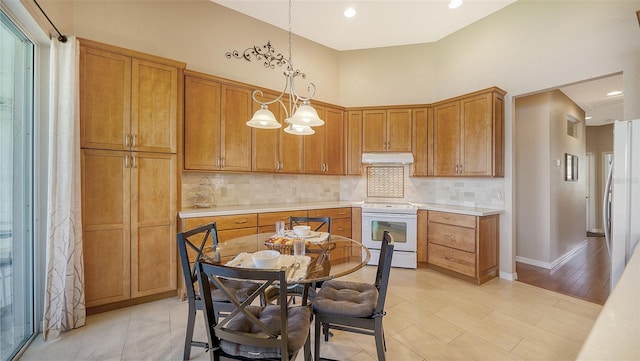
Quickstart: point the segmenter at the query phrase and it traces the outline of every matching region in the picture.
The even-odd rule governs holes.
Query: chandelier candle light
[[[275,52],[269,41],[261,47],[254,46],[246,49],[241,55],[237,50],[224,54],[228,58],[244,59],[251,62],[253,55],[257,61],[264,59],[264,66],[273,69],[276,65],[281,66],[286,64],[287,68],[283,73],[286,79],[284,91],[275,99],[263,102],[257,99],[257,96],[265,96],[261,90],[254,90],[252,94],[253,100],[260,105],[260,109],[255,112],[253,116],[246,124],[251,127],[263,129],[276,129],[281,128],[282,124],[278,122],[273,113],[268,109],[268,105],[277,102],[285,109],[286,117],[284,121],[287,125],[284,130],[286,133],[298,135],[310,135],[316,133],[311,127],[324,125],[324,121],[320,119],[316,111],[310,104],[310,100],[314,95],[317,87],[312,83],[307,84],[308,97],[303,97],[296,93],[295,86],[295,78],[300,75],[304,80],[307,76],[298,69],[293,68],[291,52],[291,0],[289,0],[288,36],[289,54],[287,59],[280,53],[274,56]],[[286,107],[282,100],[284,96],[288,97],[289,108]]]

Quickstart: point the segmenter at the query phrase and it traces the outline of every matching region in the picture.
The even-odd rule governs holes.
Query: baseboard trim
[[[502,271],[499,272],[499,276],[502,280],[503,279],[511,281],[516,281],[517,279],[517,273],[510,273]]]
[[[552,263],[552,269],[551,267],[552,272],[559,267],[566,263],[574,257],[577,252],[578,252],[582,249],[587,247],[588,243],[588,242],[585,238],[578,246],[566,253],[561,257],[556,260],[556,261]]]
[[[516,256],[516,261],[522,263],[530,265],[547,269],[552,271],[557,268],[561,266],[573,258],[577,252],[586,247],[588,242],[585,238],[578,246],[571,250],[566,253],[554,261],[549,263],[524,257]]]
[[[524,257],[516,256],[516,262],[524,263],[525,264],[534,266],[547,269],[551,269],[552,268],[550,263],[545,262],[537,260]]]

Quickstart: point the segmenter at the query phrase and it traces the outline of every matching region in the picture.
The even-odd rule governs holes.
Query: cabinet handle
[[[248,220],[246,219],[242,219],[238,220],[235,220],[234,223],[237,224],[244,224],[248,222]]]
[[[444,238],[451,240],[456,240],[456,237],[452,235],[448,234],[443,235]]]
[[[463,174],[463,166],[464,165],[460,164],[460,174]]]
[[[444,256],[445,260],[452,262],[456,262],[456,259],[451,257],[445,256],[445,258]]]
[[[129,138],[129,134],[125,134],[124,137],[124,145],[127,149],[128,148],[130,143]]]
[[[129,161],[130,158],[129,155],[126,155],[124,160],[125,162],[124,167],[126,168],[130,168]]]
[[[276,160],[275,163],[275,170],[279,170],[279,161]]]
[[[224,168],[225,166],[225,158],[223,157],[221,157],[221,168]]]
[[[131,164],[132,164],[131,168],[137,168],[137,164],[136,164],[137,162],[136,161],[137,157],[132,155],[131,158]]]

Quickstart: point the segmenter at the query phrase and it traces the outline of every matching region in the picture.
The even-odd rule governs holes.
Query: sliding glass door
[[[0,342],[0,361],[10,360],[34,332],[33,259],[33,88],[33,58],[34,46],[20,30],[0,11],[1,26],[0,31],[0,312]]]

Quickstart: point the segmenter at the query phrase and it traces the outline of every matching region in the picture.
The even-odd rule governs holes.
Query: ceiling
[[[338,51],[434,42],[489,15],[516,1],[514,0],[465,0],[461,6],[455,9],[448,9],[449,0],[293,0],[291,7],[291,25],[293,33]],[[221,5],[288,31],[288,0],[211,0]],[[347,7],[356,9],[356,16],[347,19],[343,14]]]
[[[462,5],[456,9],[448,9],[449,0],[293,0],[291,6],[291,31],[295,34],[336,50],[341,51],[434,42],[491,14],[516,1],[514,0],[464,0]],[[562,91],[584,110],[591,119],[586,120],[587,126],[611,123],[614,119],[623,119],[623,96],[609,97],[605,95],[612,90],[623,90],[622,75],[616,75],[566,86],[558,87]],[[219,4],[285,30],[289,28],[288,11],[289,2],[285,0],[210,0]],[[354,18],[346,18],[343,14],[346,7],[353,7],[356,11]]]
[[[587,126],[597,126],[611,123],[615,120],[623,120],[623,105],[624,95],[610,96],[605,95],[612,91],[623,91],[623,81],[622,74],[619,74],[594,80],[587,81],[572,85],[562,87],[558,88],[585,111],[587,117],[592,118],[585,120]]]

